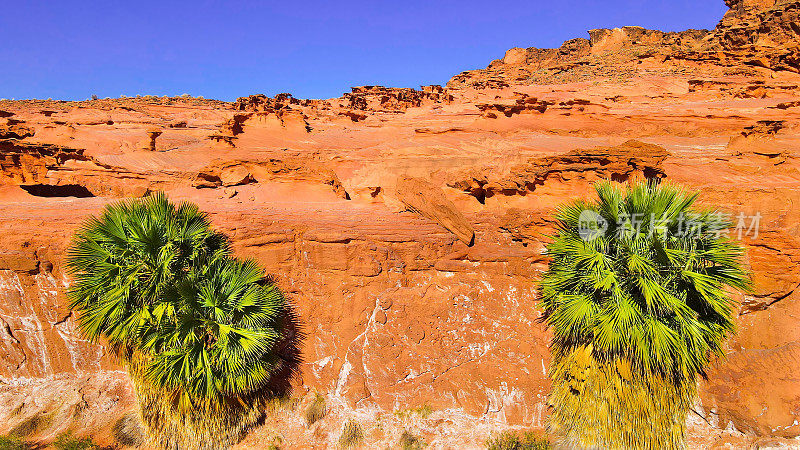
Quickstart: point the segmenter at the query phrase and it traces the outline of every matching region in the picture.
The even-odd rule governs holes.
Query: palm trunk
[[[146,430],[152,447],[173,450],[209,450],[226,449],[242,440],[249,430],[263,420],[267,402],[261,398],[243,402],[232,400],[229,405],[214,408],[194,407],[189,409],[179,408],[174,394],[153,387],[145,379],[143,370],[145,359],[141,354],[136,354],[131,359],[128,369],[135,386],[140,418]]]
[[[560,358],[554,357],[551,369],[553,388],[550,400],[553,409],[550,421],[550,431],[559,438],[558,448],[605,449],[685,449],[685,422],[687,413],[696,392],[695,384],[681,386],[660,375],[654,374],[644,375],[632,373],[631,366],[627,361],[605,362],[598,361],[592,353],[591,347],[582,347]]]

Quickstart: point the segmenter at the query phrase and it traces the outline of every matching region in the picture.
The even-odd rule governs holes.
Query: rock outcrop
[[[731,73],[730,68],[742,66],[741,73],[756,73],[746,67],[759,67],[771,70],[800,71],[800,2],[789,0],[726,0],[729,10],[714,30],[690,30],[679,32],[665,32],[633,26],[611,29],[596,29],[588,31],[589,39],[579,38],[566,41],[558,49],[516,48],[509,49],[503,58],[492,62],[485,70],[463,72],[450,80],[447,87],[501,88],[509,85],[509,79],[518,84],[533,84],[569,80],[582,80],[605,76],[627,76],[656,67],[681,73],[712,74]]]
[[[348,199],[348,194],[334,171],[317,162],[298,159],[283,160],[272,159],[265,161],[256,161],[240,160],[216,162],[206,167],[196,175],[194,186],[199,188],[224,186],[228,187],[260,182],[259,180],[267,182],[300,183],[318,184],[330,187],[331,191],[341,198]]]
[[[24,126],[24,121],[20,121],[12,118],[7,118],[4,125],[0,125],[0,139],[24,139],[28,137],[31,137],[35,134],[32,130]]]
[[[727,53],[726,58],[745,62],[747,64],[769,68],[775,70],[785,70],[800,72],[800,2],[789,0],[725,0],[730,9],[714,31],[713,39]]]
[[[452,187],[466,192],[475,197],[482,203],[488,198],[498,195],[525,195],[534,191],[546,182],[586,184],[600,180],[611,180],[619,182],[626,182],[635,178],[645,178],[649,179],[666,177],[662,164],[670,154],[662,147],[631,140],[617,146],[588,149],[577,149],[563,155],[534,158],[529,159],[526,163],[512,167],[507,175],[498,174],[494,169],[485,169],[448,183]]]
[[[0,371],[0,435],[25,429],[30,442],[42,446],[68,430],[107,446],[139,443],[131,385],[101,343],[86,342],[78,332],[64,292],[71,281],[63,266],[66,247],[83,220],[109,203],[163,189],[172,199],[194,201],[231,240],[238,256],[256,259],[274,277],[296,308],[304,339],[302,365],[291,403],[249,436],[242,446],[261,449],[281,440],[287,447],[335,446],[344,420],[361,420],[369,446],[394,447],[405,429],[418,435],[433,447],[480,447],[493,432],[513,428],[543,429],[547,419],[549,334],[540,321],[535,282],[548,265],[544,248],[555,208],[566,200],[591,196],[594,181],[662,178],[699,191],[701,206],[717,209],[739,226],[754,284],[753,292],[734,296],[739,305],[738,331],[700,385],[700,400],[689,421],[689,448],[795,445],[800,432],[800,380],[795,370],[800,353],[800,241],[800,159],[800,75],[796,70],[795,1],[737,0],[715,30],[666,33],[635,27],[590,31],[589,38],[566,41],[559,49],[515,48],[485,69],[458,74],[446,86],[409,89],[360,86],[338,98],[305,101],[288,95],[243,97],[233,103],[187,97],[149,97],[85,101],[0,101]],[[318,393],[326,399],[330,415],[308,428],[300,416]]]
[[[350,93],[344,93],[343,98],[352,109],[364,111],[380,111],[401,112],[413,107],[419,107],[426,103],[447,103],[452,101],[453,97],[443,87],[436,85],[422,86],[420,90],[409,88],[389,88],[381,86],[367,86],[353,87]]]
[[[423,179],[404,177],[397,181],[397,196],[408,209],[436,222],[451,232],[463,243],[470,247],[474,244],[475,232],[472,226],[458,210],[453,203],[446,199],[441,189]]]

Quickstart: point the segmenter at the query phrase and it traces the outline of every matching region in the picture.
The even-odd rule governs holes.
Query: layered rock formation
[[[590,196],[592,183],[601,179],[664,178],[701,191],[701,202],[743,221],[748,265],[754,273],[755,292],[739,297],[739,331],[701,385],[701,399],[690,420],[690,447],[794,444],[800,432],[800,326],[800,215],[794,206],[800,199],[800,75],[796,73],[796,1],[736,1],[715,30],[665,33],[635,27],[590,31],[590,38],[567,41],[560,49],[514,49],[485,69],[458,74],[443,88],[403,89],[361,86],[337,99],[313,100],[255,95],[230,103],[202,99],[145,97],[81,102],[0,101],[0,351],[0,436],[24,425],[30,441],[47,442],[66,430],[106,445],[138,442],[130,383],[100,343],[87,342],[78,334],[64,294],[70,278],[63,271],[64,251],[80,222],[110,202],[164,189],[174,200],[194,200],[233,241],[238,255],[258,259],[291,297],[305,334],[301,379],[296,380],[295,399],[241,445],[262,448],[279,440],[288,446],[335,445],[343,420],[360,420],[371,445],[394,446],[405,429],[436,447],[478,447],[496,430],[545,427],[549,333],[540,324],[534,285],[548,262],[543,250],[554,209],[565,200]],[[318,391],[327,399],[330,415],[309,428],[301,416]]]
[[[761,73],[755,68],[764,68],[776,71],[800,72],[800,2],[789,0],[726,0],[729,10],[714,30],[689,30],[681,32],[665,32],[634,26],[611,29],[596,29],[588,31],[589,39],[579,38],[566,41],[558,49],[516,48],[509,49],[503,58],[492,62],[487,69],[463,72],[449,82],[447,87],[471,86],[477,88],[500,88],[515,84],[523,85],[585,80],[597,77],[628,77],[645,72],[656,74],[673,73],[677,76],[694,73],[710,76],[741,74],[751,76]]]
[[[743,60],[748,64],[771,68],[777,70],[800,71],[800,2],[788,0],[726,0],[726,5],[730,8],[714,31],[713,41],[722,48],[730,59]]]

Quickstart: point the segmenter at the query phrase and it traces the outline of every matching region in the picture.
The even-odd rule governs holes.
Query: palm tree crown
[[[75,281],[68,293],[73,309],[80,310],[78,321],[81,331],[93,341],[102,336],[118,351],[125,351],[127,347],[138,342],[144,325],[152,321],[157,306],[163,303],[166,290],[171,289],[192,269],[208,262],[226,257],[230,252],[229,245],[224,236],[211,230],[206,216],[195,205],[188,203],[174,205],[162,193],[137,201],[121,202],[107,207],[99,217],[90,217],[76,233],[74,241],[67,254],[67,265]]]
[[[195,401],[208,401],[212,406],[221,404],[224,399],[254,392],[265,386],[281,361],[274,348],[283,335],[281,314],[284,306],[283,296],[277,288],[263,281],[265,276],[261,269],[252,261],[243,262],[227,258],[218,260],[192,271],[172,289],[168,292],[154,314],[154,318],[142,332],[141,349],[153,357],[146,370],[146,380],[155,387],[178,394],[179,405],[187,406]]]
[[[749,279],[738,263],[743,249],[724,234],[729,225],[722,215],[711,211],[697,212],[690,209],[697,196],[667,184],[640,183],[625,191],[608,182],[596,185],[598,200],[593,203],[577,201],[561,208],[557,216],[558,234],[547,249],[552,261],[542,283],[542,300],[548,324],[553,327],[555,347],[561,351],[592,344],[596,353],[606,358],[622,357],[631,361],[637,369],[688,379],[703,373],[711,356],[721,354],[723,340],[733,331],[732,310],[735,305],[725,287],[748,288]],[[585,210],[591,212],[596,221],[581,224],[581,215],[586,216]]]

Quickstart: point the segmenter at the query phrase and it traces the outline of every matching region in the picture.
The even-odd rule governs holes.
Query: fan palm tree
[[[552,261],[541,282],[541,303],[545,312],[544,319],[553,331],[550,374],[554,386],[551,395],[551,429],[569,448],[684,448],[685,417],[695,397],[697,376],[703,376],[712,358],[723,354],[723,343],[735,328],[732,320],[735,304],[730,294],[731,289],[747,290],[750,280],[740,264],[743,249],[725,235],[730,225],[719,212],[692,209],[698,193],[688,193],[674,185],[640,182],[625,188],[605,181],[596,185],[597,198],[594,202],[575,201],[560,208],[557,214],[557,232],[546,250]]]
[[[271,387],[271,378],[293,362],[282,352],[291,326],[291,315],[282,293],[269,282],[257,264],[232,258],[229,244],[225,236],[212,230],[206,215],[190,202],[174,205],[161,193],[144,199],[118,203],[107,207],[99,217],[90,218],[78,231],[68,253],[67,264],[75,280],[68,293],[73,309],[78,311],[78,328],[91,340],[103,338],[126,363],[136,386],[142,419],[155,444],[167,448],[221,448],[237,442],[249,428],[259,420],[269,399],[278,394]]]

